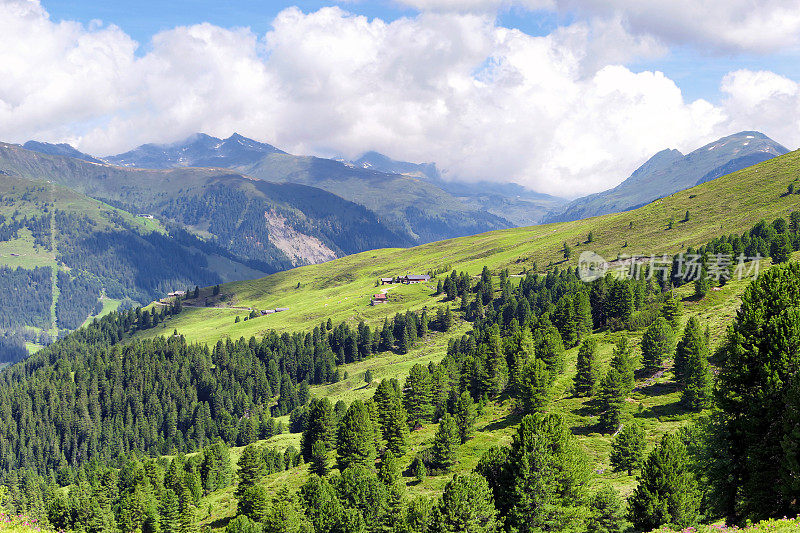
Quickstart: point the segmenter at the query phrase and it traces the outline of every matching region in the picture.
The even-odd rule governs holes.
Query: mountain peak
[[[225,139],[221,139],[204,133],[195,133],[180,141],[168,144],[146,144],[128,152],[105,158],[115,165],[145,168],[198,167],[223,167],[234,168],[253,164],[265,156],[276,153],[285,153],[274,146],[256,141],[236,133]]]
[[[58,143],[56,144],[31,140],[24,143],[23,148],[32,151],[45,154],[63,156],[99,164],[104,162],[80,151],[69,144],[65,143]]]

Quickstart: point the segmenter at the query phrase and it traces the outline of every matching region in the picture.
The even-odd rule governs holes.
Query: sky
[[[414,0],[269,2],[250,0],[187,0],[126,2],[66,0],[0,0],[0,141],[20,143],[30,139],[68,143],[96,156],[118,153],[147,142],[174,142],[199,131],[224,138],[236,132],[294,153],[353,158],[372,149],[399,160],[436,163],[449,179],[514,182],[538,191],[569,197],[600,191],[616,185],[653,154],[668,147],[687,152],[719,137],[744,130],[760,130],[791,150],[800,147],[800,0]]]

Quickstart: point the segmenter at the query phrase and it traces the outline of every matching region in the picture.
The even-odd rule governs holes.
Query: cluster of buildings
[[[273,309],[261,310],[260,313],[262,316],[272,314],[289,310],[289,308],[277,308]]]
[[[405,284],[416,284],[430,281],[431,276],[427,275],[404,275],[404,276],[384,278],[380,278],[380,284],[383,285],[400,283]],[[373,306],[385,303],[389,300],[388,295],[384,292],[375,294],[371,297],[371,305]]]
[[[393,278],[380,278],[381,285],[400,283],[405,284],[414,284],[418,283],[427,282],[432,278],[428,275],[406,275]]]

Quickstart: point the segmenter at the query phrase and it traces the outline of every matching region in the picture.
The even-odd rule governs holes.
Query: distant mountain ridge
[[[27,141],[23,146],[25,149],[45,154],[63,156],[98,164],[104,163],[103,161],[92,156],[79,151],[70,145],[65,143],[56,144],[36,141]]]
[[[669,149],[657,153],[635,171],[623,182],[612,189],[577,199],[569,203],[563,212],[549,215],[545,222],[557,222],[574,220],[634,209],[657,199],[787,153],[789,150],[760,132],[744,131],[714,141],[685,155],[677,150]]]
[[[168,144],[146,144],[124,153],[103,158],[107,162],[118,166],[143,168],[162,169],[178,167],[223,167],[228,168],[251,164],[268,154],[286,154],[272,145],[258,142],[235,133],[226,139],[221,139],[201,133],[197,133],[182,141]]]
[[[435,165],[396,162],[375,153],[356,164],[318,157],[292,155],[273,146],[235,134],[225,140],[199,133],[178,142],[163,145],[147,144],[122,154],[102,158],[109,163],[127,167],[161,169],[195,167],[226,168],[261,180],[278,183],[294,183],[319,188],[367,208],[398,235],[407,235],[412,244],[416,244],[510,227],[515,225],[505,218],[480,207],[461,200],[430,180],[425,172],[436,173]]]
[[[413,163],[395,160],[381,153],[370,151],[350,163],[357,167],[385,172],[398,173],[426,180],[456,197],[466,204],[474,208],[483,210],[508,220],[516,226],[526,226],[540,223],[545,216],[560,209],[567,203],[565,199],[533,191],[514,183],[498,183],[486,181],[470,182],[455,180],[445,180],[434,163]]]

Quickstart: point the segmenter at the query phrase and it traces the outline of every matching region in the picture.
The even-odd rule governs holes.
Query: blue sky
[[[0,0],[0,48],[11,53],[0,78],[0,141],[21,142],[31,139],[69,143],[95,156],[119,153],[147,142],[173,142],[199,131],[224,138],[236,132],[299,154],[352,157],[373,149],[399,160],[436,163],[448,177],[518,183],[542,192],[571,196],[603,190],[620,182],[654,153],[668,147],[689,151],[717,138],[743,130],[759,130],[792,149],[800,146],[800,19],[795,0],[748,0],[419,0],[261,2],[252,0],[143,0],[136,2],[61,0]]]

